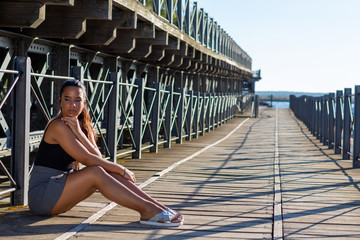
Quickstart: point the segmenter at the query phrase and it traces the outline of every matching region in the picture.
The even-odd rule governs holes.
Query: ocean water
[[[289,101],[272,101],[272,107],[277,108],[289,108]],[[271,102],[269,101],[265,101],[270,104]]]

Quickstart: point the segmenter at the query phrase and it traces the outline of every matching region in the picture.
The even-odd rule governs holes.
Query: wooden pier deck
[[[175,145],[170,149],[161,149],[158,154],[144,154],[142,159],[128,161],[124,164],[136,173],[140,186],[155,198],[181,212],[185,217],[185,223],[182,227],[165,229],[143,226],[137,222],[139,217],[137,213],[111,203],[97,193],[68,212],[55,217],[44,217],[32,215],[26,207],[14,207],[10,208],[3,204],[0,210],[0,239],[177,239],[360,239],[360,169],[352,169],[350,160],[341,160],[341,156],[319,143],[293,115],[289,109],[260,108],[260,118],[237,118],[202,137],[180,145]]]

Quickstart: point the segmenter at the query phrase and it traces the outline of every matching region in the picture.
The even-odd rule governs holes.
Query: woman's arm
[[[70,117],[62,117],[61,120],[63,122],[70,128],[75,135],[85,147],[89,152],[97,155],[100,157],[102,157],[102,155],[96,144],[94,136],[91,133],[91,137],[89,140],[87,137],[82,131],[78,120]]]
[[[99,166],[103,167],[106,171],[111,172],[117,173],[123,176],[133,182],[135,182],[135,177],[133,173],[125,168],[124,166],[105,160],[101,157],[89,151],[73,132],[63,121],[59,121],[55,120],[49,126],[46,133],[46,141],[59,144],[71,157],[83,164],[87,166]]]

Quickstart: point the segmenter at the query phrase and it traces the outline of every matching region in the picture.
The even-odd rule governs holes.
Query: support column
[[[317,97],[316,100],[316,105],[317,109],[316,118],[317,119],[316,126],[316,138],[319,139],[320,139],[320,135],[321,127],[320,128],[321,122],[321,104],[320,97]]]
[[[350,150],[350,144],[351,124],[351,115],[350,110],[351,112],[351,88],[345,88],[344,95],[344,120],[343,125],[344,123],[343,138],[343,159],[349,159],[350,157],[349,153],[348,153]]]
[[[84,70],[82,66],[73,66],[71,69],[71,76],[80,81],[83,83],[84,83]]]
[[[335,95],[334,93],[330,93],[329,96],[329,103],[328,101],[329,107],[329,129],[328,134],[329,132],[328,139],[328,145],[329,149],[333,149],[334,147],[334,119],[335,121],[334,112],[334,101]],[[311,122],[311,119],[310,120]]]
[[[109,75],[109,81],[113,81],[113,89],[109,98],[108,124],[107,133],[107,143],[110,153],[110,159],[114,162],[116,162],[117,155],[118,125],[120,123],[119,104],[120,90],[119,92],[120,86],[120,82],[119,73],[115,72],[111,72]]]
[[[195,95],[196,100],[196,104],[194,104],[195,111],[194,116],[194,138],[198,138],[199,134],[199,120],[200,122],[199,114],[200,98],[201,97],[199,92],[196,92]]]
[[[210,112],[212,105],[211,103],[212,95],[213,94],[209,93],[207,95],[206,93],[208,100],[207,105],[206,122],[207,123],[206,126],[206,132],[210,132],[210,128],[212,123],[211,120],[211,110]],[[204,95],[205,97],[205,94]]]
[[[162,87],[160,83],[159,82],[153,83],[153,88],[155,88],[155,97],[154,101],[153,106],[151,117],[151,123],[152,139],[151,144],[154,145],[150,148],[150,152],[154,152],[156,153],[158,152],[159,128],[160,107],[160,103],[161,89]]]
[[[53,47],[53,51],[51,51],[49,58],[49,70],[53,71],[54,75],[63,76],[70,76],[70,50],[69,46],[59,46],[57,45]],[[59,112],[60,108],[59,104],[55,104],[53,103],[57,103],[59,98],[60,98],[60,91],[63,81],[55,80],[51,79],[51,80],[53,84],[53,98],[51,104],[50,113],[51,111],[52,116],[54,116]]]
[[[12,132],[11,141],[12,145],[11,152],[11,173],[17,185],[16,187],[16,191],[11,194],[11,205],[28,205],[28,189],[29,167],[29,143],[30,121],[30,106],[31,102],[30,97],[31,75],[31,61],[29,57],[18,57],[14,59],[14,69],[20,72],[19,77],[12,94]]]
[[[356,84],[355,89],[355,97],[354,116],[354,131],[353,140],[354,138],[353,147],[353,168],[359,168],[360,166],[359,156],[360,150],[360,145],[359,147],[360,141],[360,86]]]
[[[341,152],[341,141],[342,123],[342,100],[343,92],[342,90],[338,90],[336,93],[336,110],[335,129],[335,139],[334,148],[335,154],[340,154]]]
[[[172,125],[173,118],[172,113],[173,115],[173,95],[174,97],[173,91],[173,87],[171,86],[167,86],[166,89],[167,92],[168,90],[169,97],[166,109],[165,118],[165,130],[164,128],[165,134],[165,138],[166,142],[164,143],[164,147],[167,148],[171,148],[172,129],[171,125]]]
[[[186,121],[188,124],[187,128],[186,129],[186,136],[187,134],[186,140],[190,141],[192,137],[192,131],[193,121],[192,117],[193,107],[193,91],[191,90],[188,91],[189,97],[187,110]]]
[[[201,110],[200,119],[199,128],[200,126],[200,136],[204,136],[205,132],[205,107],[206,97],[206,93],[202,93],[201,95],[202,101],[200,106]],[[199,95],[200,97],[200,94]]]
[[[138,92],[135,100],[134,109],[133,129],[133,133],[135,144],[136,145],[132,148],[136,151],[132,153],[132,157],[136,159],[141,159],[142,137],[143,124],[142,121],[143,108],[144,94],[144,80],[141,78],[136,78],[135,83],[138,87]]]
[[[179,107],[177,114],[177,119],[176,119],[179,130],[178,137],[177,135],[178,139],[176,141],[177,143],[182,144],[183,139],[183,119],[184,113],[185,97],[185,89],[179,89],[180,96],[179,99],[180,102]]]

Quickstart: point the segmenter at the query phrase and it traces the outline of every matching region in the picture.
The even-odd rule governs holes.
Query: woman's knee
[[[90,173],[91,173],[91,175],[96,177],[99,176],[103,176],[108,175],[106,171],[105,171],[103,167],[99,166],[90,166],[83,169],[85,170]]]
[[[87,174],[86,174],[89,179],[90,182],[93,182],[97,188],[100,186],[102,186],[104,183],[105,182],[109,181],[109,179],[113,179],[113,178],[103,167],[99,166],[89,166],[82,170],[86,171]]]

